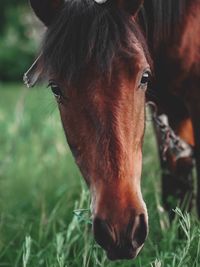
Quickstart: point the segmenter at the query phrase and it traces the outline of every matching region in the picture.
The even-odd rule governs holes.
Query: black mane
[[[178,34],[181,29],[181,24],[184,18],[184,16],[187,6],[193,1],[189,0],[144,0],[144,6],[140,13],[140,22],[143,26],[148,42],[149,46],[152,50],[156,50],[160,44],[166,42],[170,42],[176,38],[177,38]]]
[[[146,54],[148,54],[147,50],[145,46],[145,41],[137,24],[128,13],[119,10],[116,5],[115,1],[110,0],[106,3],[102,5],[97,4],[94,0],[67,0],[63,9],[54,22],[47,31],[43,46],[43,62],[45,70],[50,74],[54,74],[69,83],[76,81],[87,67],[93,65],[102,76],[108,76],[112,71],[114,59],[121,57],[123,60],[133,58],[136,52],[134,44],[139,43],[143,46]]]

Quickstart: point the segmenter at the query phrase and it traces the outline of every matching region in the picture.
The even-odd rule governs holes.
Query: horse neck
[[[199,54],[200,48],[200,15],[199,17],[200,11],[200,1],[198,0],[188,0],[190,3],[187,14],[185,16],[184,23],[179,41],[177,54],[184,60],[183,64],[186,68],[187,66],[187,72],[192,66],[196,68],[199,72],[200,52]]]
[[[153,53],[158,51],[161,44],[173,43],[177,43],[183,33],[183,31],[192,11],[193,7],[199,7],[200,1],[198,0],[175,0],[177,1],[171,0],[144,0],[144,6],[143,10],[139,14],[139,20],[142,27],[146,35],[150,50],[152,50]]]

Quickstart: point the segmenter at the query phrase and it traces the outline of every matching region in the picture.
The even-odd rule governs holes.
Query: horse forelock
[[[136,47],[140,43],[148,56],[147,48],[139,27],[133,18],[127,13],[118,9],[116,5],[112,1],[108,1],[102,5],[97,4],[94,0],[67,0],[63,9],[52,25],[48,28],[43,44],[43,56],[44,70],[49,73],[55,73],[57,77],[64,80],[69,84],[78,80],[88,67],[94,66],[101,78],[110,77],[115,59],[117,58],[126,59],[134,58],[137,51]]]

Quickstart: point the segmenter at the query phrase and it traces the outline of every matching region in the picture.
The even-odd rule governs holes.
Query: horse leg
[[[186,154],[181,156],[177,159],[169,150],[169,148],[166,152],[165,159],[163,156],[162,146],[161,142],[160,133],[158,127],[154,125],[155,128],[159,152],[162,174],[162,192],[163,204],[166,210],[168,211],[170,219],[173,219],[174,215],[173,209],[179,206],[184,210],[189,210],[192,208],[193,200],[193,179],[192,174],[193,164],[193,160],[191,156]],[[189,144],[193,145],[193,131],[191,122],[188,118],[186,119],[181,119],[178,121],[172,123],[173,129],[177,135]]]
[[[197,176],[197,211],[200,218],[200,95],[199,98],[197,96],[196,101],[194,99],[189,106],[189,107],[192,119],[194,131],[195,144],[195,148],[194,149],[196,162]]]

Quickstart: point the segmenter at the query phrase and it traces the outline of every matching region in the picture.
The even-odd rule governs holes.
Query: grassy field
[[[182,214],[180,210],[176,209],[176,219],[170,227],[167,216],[162,207],[160,199],[160,173],[156,150],[150,122],[147,122],[147,130],[145,138],[143,178],[142,182],[143,194],[148,207],[150,220],[150,235],[143,250],[135,261],[109,262],[101,249],[95,243],[92,238],[89,208],[89,193],[74,162],[65,140],[55,102],[48,89],[42,88],[30,91],[26,90],[22,85],[0,85],[0,215],[0,266],[5,267],[97,267],[183,267],[200,267],[200,225],[195,215]],[[182,231],[182,238],[177,238]]]

